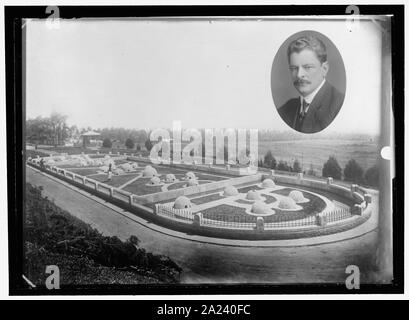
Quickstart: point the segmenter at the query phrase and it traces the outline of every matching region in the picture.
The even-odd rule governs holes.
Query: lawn
[[[150,178],[139,178],[130,184],[126,186],[123,190],[130,192],[136,195],[145,195],[155,193],[163,191],[161,190],[162,186],[149,186],[145,185],[150,182]]]
[[[94,175],[89,178],[92,179],[93,179],[107,184],[114,187],[118,187],[124,184],[137,176],[139,174],[130,174],[115,176],[114,174],[111,181],[107,181],[107,174],[100,174],[98,175]]]
[[[100,171],[98,167],[82,168],[73,168],[71,167],[68,171],[84,176],[89,176],[87,175],[95,174],[99,171]],[[60,168],[64,168],[59,166],[58,166]]]
[[[191,202],[197,205],[213,201],[219,200],[224,198],[226,197],[222,196],[218,193],[214,193],[214,194],[207,195],[199,198],[191,199]]]

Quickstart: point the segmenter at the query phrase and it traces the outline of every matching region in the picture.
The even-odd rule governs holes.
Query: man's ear
[[[323,77],[326,77],[327,74],[329,69],[329,65],[328,61],[324,61],[326,62],[323,62],[321,66],[322,68],[323,73]]]

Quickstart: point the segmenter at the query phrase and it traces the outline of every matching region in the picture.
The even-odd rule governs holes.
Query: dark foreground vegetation
[[[25,235],[25,265],[27,278],[36,285],[44,285],[46,278],[50,275],[45,272],[47,265],[55,265],[59,267],[60,273],[60,284],[129,284],[152,283],[178,283],[182,269],[166,256],[152,254],[139,247],[137,237],[132,236],[125,242],[116,237],[104,236],[96,230],[58,207],[52,202],[41,194],[41,187],[34,187],[30,184],[26,184],[26,212]]]

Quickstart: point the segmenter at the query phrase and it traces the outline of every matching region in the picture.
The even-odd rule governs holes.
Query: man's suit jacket
[[[321,131],[329,125],[334,119],[338,113],[344,101],[344,94],[341,93],[326,80],[325,83],[317,93],[311,103],[299,129],[296,128],[297,119],[299,115],[301,102],[299,97],[291,99],[284,104],[278,111],[283,120],[291,127],[300,132],[307,133],[313,133]]]

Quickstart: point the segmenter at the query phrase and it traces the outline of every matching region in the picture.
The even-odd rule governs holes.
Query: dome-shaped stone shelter
[[[224,197],[225,196],[233,196],[238,195],[239,192],[238,191],[236,187],[232,186],[226,186],[223,192]]]
[[[177,180],[174,174],[167,174],[165,179],[167,183],[168,182],[173,182],[177,181]]]
[[[265,188],[270,188],[275,186],[275,184],[273,180],[269,178],[267,178],[263,180],[262,183],[262,187]]]
[[[155,176],[150,179],[150,184],[153,185],[160,185],[161,183],[160,178]]]
[[[259,215],[270,215],[274,213],[274,211],[265,204],[265,203],[261,201],[257,201],[252,205],[251,210],[251,212],[256,214]]]
[[[298,190],[294,190],[289,193],[289,197],[295,201],[295,203],[302,203],[307,201],[307,200],[304,196],[302,192]]]
[[[297,206],[295,202],[292,198],[288,197],[282,197],[279,202],[278,207],[281,209],[289,210],[293,210],[297,208]]]
[[[199,184],[198,180],[194,179],[188,181],[188,186],[195,186],[199,185]]]
[[[190,199],[184,196],[179,196],[175,201],[173,207],[175,209],[184,209],[191,208],[191,204]]]
[[[142,174],[143,176],[143,177],[147,178],[151,178],[155,176],[157,176],[157,172],[156,169],[149,165],[147,165],[144,169]]]
[[[188,172],[185,174],[185,178],[188,180],[195,180],[197,179],[194,173],[192,172]]]
[[[132,166],[128,163],[124,163],[125,164],[121,164],[119,167],[126,172],[130,172],[133,171],[133,170]]]
[[[247,200],[253,200],[251,201],[261,200],[260,194],[258,192],[254,190],[251,190],[247,192],[246,197]]]
[[[98,168],[104,172],[108,172],[109,168],[108,166],[102,166]]]

